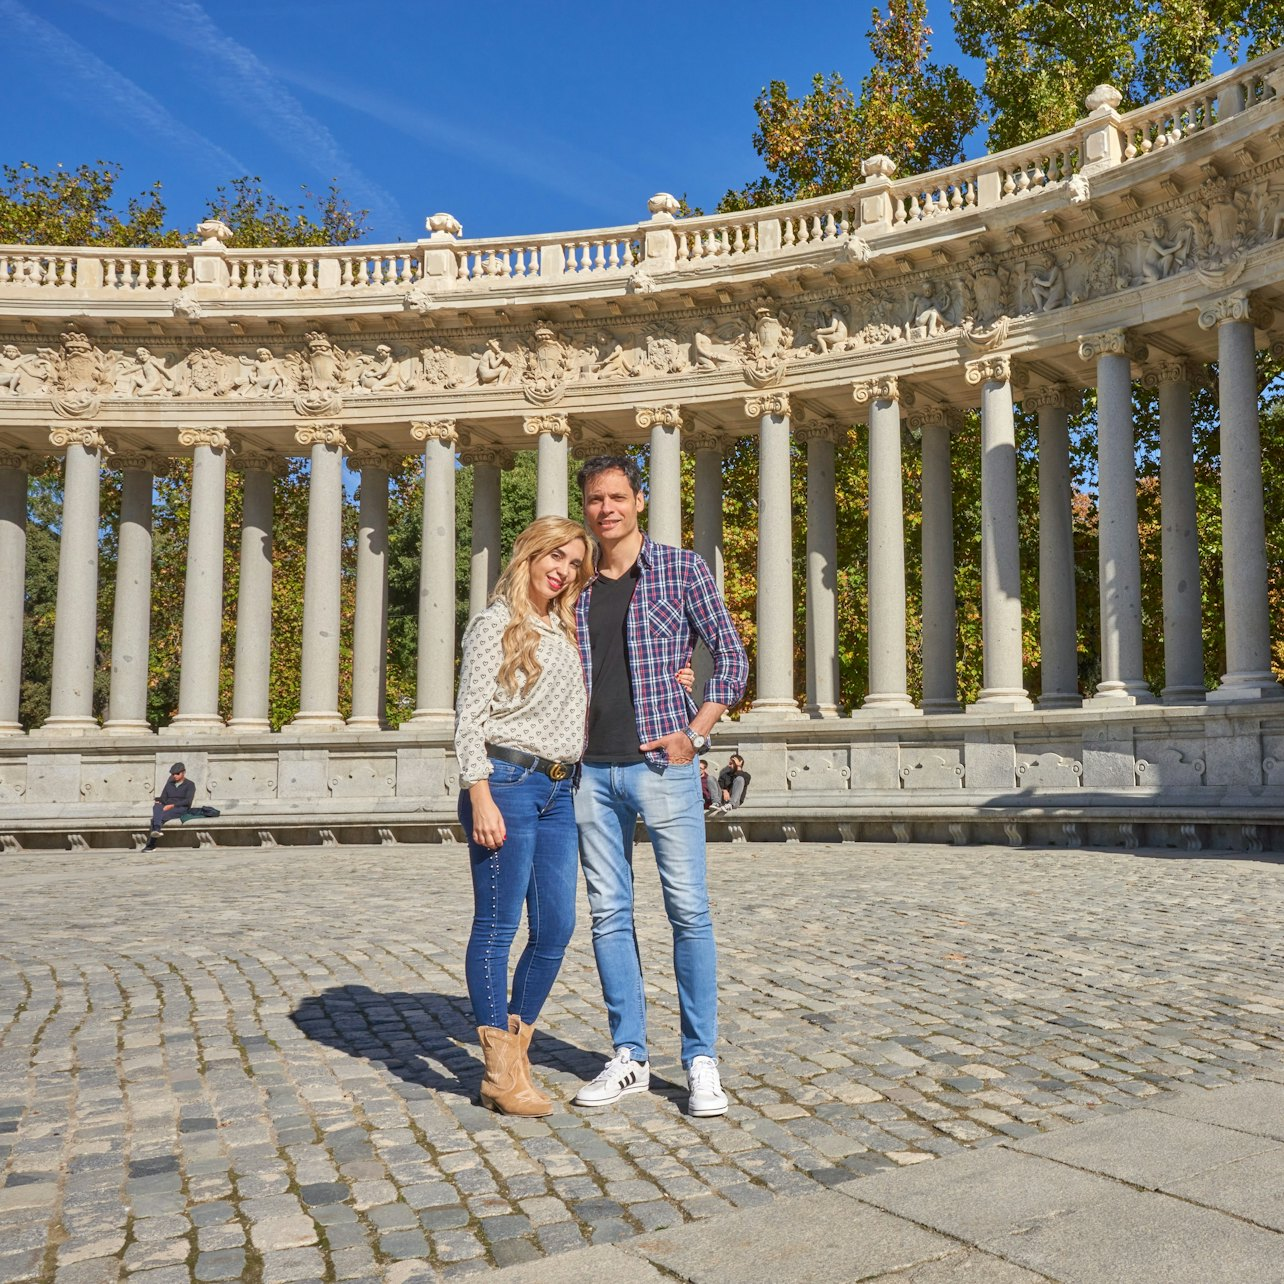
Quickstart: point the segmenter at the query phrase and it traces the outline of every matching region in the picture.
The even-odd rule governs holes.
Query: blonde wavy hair
[[[567,637],[575,643],[575,603],[593,573],[590,536],[581,524],[559,516],[546,516],[537,519],[522,531],[515,540],[510,560],[498,580],[490,601],[502,600],[508,605],[511,619],[502,636],[503,657],[497,676],[498,686],[510,696],[517,690],[519,673],[524,675],[520,693],[525,696],[543,671],[536,653],[540,636],[535,624],[536,615],[529,593],[532,562],[576,539],[584,544],[584,558],[575,576],[552,601],[551,608],[561,621]]]

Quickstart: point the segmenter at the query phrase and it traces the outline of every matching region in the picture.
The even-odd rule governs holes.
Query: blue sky
[[[0,89],[0,109],[9,125],[3,159],[49,167],[105,159],[123,164],[122,193],[134,193],[160,179],[173,224],[191,226],[218,184],[244,173],[260,175],[268,191],[293,203],[302,184],[321,192],[334,177],[353,206],[369,208],[372,241],[412,240],[422,235],[425,215],[444,209],[460,219],[467,237],[616,225],[645,217],[647,197],[666,189],[710,210],[725,191],[762,172],[752,146],[754,97],[770,79],[783,79],[797,92],[816,71],[839,70],[854,86],[867,69],[870,4],[820,6],[753,0],[733,6],[692,0],[685,4],[450,4],[404,0],[219,0],[0,0],[8,54]],[[956,59],[947,0],[931,0],[935,59]]]

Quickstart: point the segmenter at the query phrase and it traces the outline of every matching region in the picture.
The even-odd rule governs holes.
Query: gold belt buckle
[[[549,778],[555,781],[559,781],[565,779],[570,772],[566,764],[561,762],[554,762],[548,770],[548,774]]]

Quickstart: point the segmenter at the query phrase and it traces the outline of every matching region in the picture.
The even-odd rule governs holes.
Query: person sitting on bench
[[[151,851],[155,849],[158,840],[162,835],[162,825],[174,820],[180,820],[191,810],[195,795],[195,784],[186,778],[186,769],[183,763],[177,762],[171,766],[169,777],[159,796],[155,798],[148,841],[142,851]]]

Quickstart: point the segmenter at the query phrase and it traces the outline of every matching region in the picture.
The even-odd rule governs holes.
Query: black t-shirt
[[[628,660],[626,637],[627,614],[641,572],[636,562],[623,576],[615,580],[600,576],[592,586],[588,612],[588,623],[591,654],[592,690],[589,706],[585,762],[633,763],[645,760],[639,748],[636,713]]]

